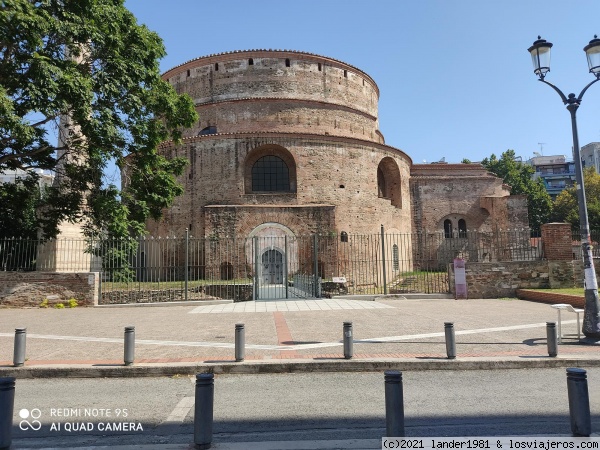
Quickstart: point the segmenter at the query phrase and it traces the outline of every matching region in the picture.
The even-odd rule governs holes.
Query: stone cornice
[[[168,70],[161,75],[162,79],[167,79],[186,70],[199,65],[198,63],[207,64],[244,58],[253,57],[259,58],[264,57],[292,57],[296,59],[313,60],[317,62],[327,63],[358,72],[373,85],[379,97],[379,89],[375,81],[366,73],[357,67],[336,59],[308,52],[292,50],[270,49],[254,49],[250,50],[238,50],[207,55],[192,59],[174,67]]]
[[[194,136],[181,139],[181,144],[187,144],[204,140],[225,139],[256,138],[301,138],[311,140],[344,142],[369,146],[378,148],[384,150],[397,152],[405,158],[408,163],[412,165],[412,159],[405,152],[400,149],[376,142],[353,137],[305,133],[256,131],[258,132],[222,133],[199,136]],[[161,143],[158,148],[164,148],[172,144],[172,140]]]

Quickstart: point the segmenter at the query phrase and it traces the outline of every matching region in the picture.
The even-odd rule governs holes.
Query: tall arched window
[[[459,237],[463,237],[463,238],[467,236],[467,230],[466,221],[463,219],[459,219],[458,224],[458,229]]]
[[[290,179],[288,165],[280,158],[273,155],[268,155],[262,157],[256,161],[252,167],[251,175],[252,177],[252,191],[257,192],[290,192]]]
[[[446,219],[444,222],[444,237],[447,238],[452,238],[452,223],[450,219]]]

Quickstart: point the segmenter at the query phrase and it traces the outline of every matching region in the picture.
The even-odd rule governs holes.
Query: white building
[[[7,183],[15,183],[17,179],[27,177],[28,172],[20,169],[13,170],[7,171],[0,173],[0,184]],[[39,174],[39,182],[40,188],[46,186],[52,185],[54,178],[54,174],[40,169],[32,169],[32,172]]]
[[[582,147],[580,152],[583,166],[584,168],[589,167],[594,167],[597,173],[600,173],[600,142],[592,142]]]

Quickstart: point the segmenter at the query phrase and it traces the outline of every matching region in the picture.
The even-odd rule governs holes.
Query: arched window
[[[464,219],[460,219],[458,222],[458,229],[459,237],[461,237],[463,238],[467,236],[467,229],[466,222]]]
[[[444,222],[444,237],[447,238],[452,238],[452,223],[450,219],[446,219]]]
[[[273,155],[268,155],[262,157],[256,161],[252,167],[251,175],[252,177],[252,191],[257,192],[290,192],[290,179],[288,165],[280,158]]]
[[[217,134],[217,127],[215,126],[209,126],[204,128],[197,134],[200,136],[213,134]]]
[[[381,168],[382,167],[378,167],[377,172],[378,193],[378,197],[383,198],[387,198],[387,193],[385,176]]]

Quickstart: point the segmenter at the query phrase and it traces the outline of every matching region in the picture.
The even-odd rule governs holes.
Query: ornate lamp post
[[[534,73],[538,76],[540,81],[550,86],[558,93],[569,112],[571,117],[573,140],[573,149],[577,186],[577,194],[579,210],[582,254],[584,265],[585,293],[585,308],[583,328],[583,332],[586,337],[585,342],[595,342],[600,341],[600,307],[597,280],[594,268],[590,242],[587,206],[586,202],[576,118],[576,113],[584,94],[590,86],[600,80],[600,40],[596,35],[584,49],[586,53],[590,72],[597,77],[586,86],[577,97],[572,93],[566,97],[560,89],[545,80],[545,76],[550,70],[550,50],[553,44],[539,37],[529,49],[534,67]]]

